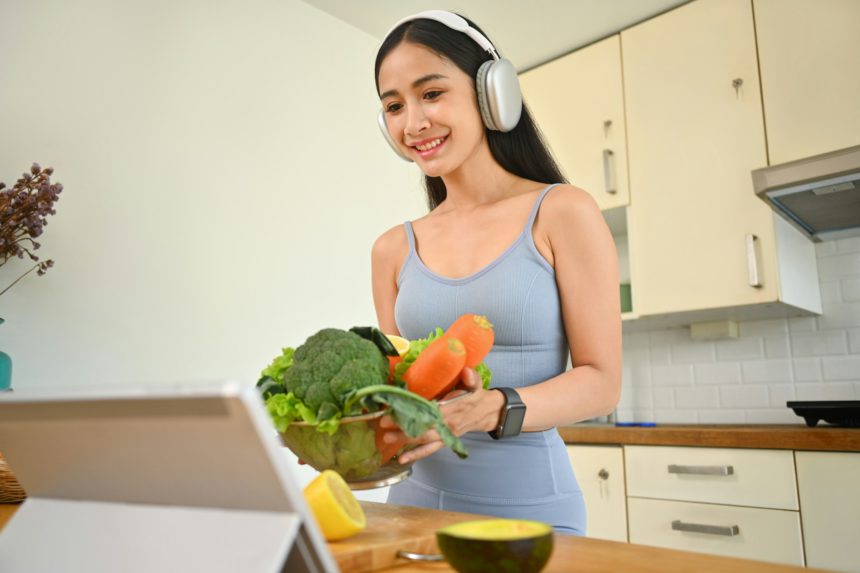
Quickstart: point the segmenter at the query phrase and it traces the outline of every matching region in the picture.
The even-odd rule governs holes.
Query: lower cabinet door
[[[577,446],[567,446],[568,455],[583,493],[587,515],[586,537],[627,542],[627,527],[623,451],[619,446]]]
[[[803,546],[799,513],[795,511],[777,510],[628,497],[629,538],[632,543],[705,553],[803,566],[804,562]]]

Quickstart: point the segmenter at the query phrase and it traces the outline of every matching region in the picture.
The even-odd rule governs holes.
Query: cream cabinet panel
[[[613,446],[567,446],[568,455],[583,493],[587,512],[587,537],[619,541],[627,541],[627,525],[624,474],[623,451],[621,447]]]
[[[804,562],[799,512],[659,500],[629,498],[630,542],[668,548],[767,561],[802,566]]]
[[[629,204],[626,139],[619,36],[615,35],[522,74],[520,80],[526,104],[534,116],[563,171],[571,183],[586,190],[594,196],[601,210]]]
[[[790,510],[798,509],[793,455],[791,451],[742,449],[653,446],[625,446],[627,481],[627,495],[631,496],[715,503]]]
[[[860,453],[811,452],[796,452],[797,476],[808,566],[848,571],[860,572]]]
[[[636,294],[635,310],[640,316],[762,304],[780,300],[778,253],[773,215],[768,206],[754,195],[750,170],[767,164],[752,8],[750,0],[697,0],[621,32],[627,124],[631,194],[629,229],[632,283]],[[817,286],[814,250],[803,253]]]
[[[770,163],[777,164],[860,144],[860,2],[852,0],[753,0],[760,65],[762,89]]]

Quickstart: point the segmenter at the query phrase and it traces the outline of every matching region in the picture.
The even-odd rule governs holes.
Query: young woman
[[[378,238],[372,249],[373,294],[380,329],[412,339],[424,337],[438,326],[446,329],[462,313],[485,314],[494,325],[495,345],[485,361],[494,374],[490,390],[482,389],[476,372],[466,368],[461,381],[474,393],[443,408],[446,421],[466,444],[470,456],[463,461],[443,446],[434,430],[417,439],[417,447],[399,457],[401,464],[416,460],[411,478],[391,487],[388,501],[392,503],[548,522],[560,533],[585,534],[585,507],[557,427],[612,412],[619,398],[621,375],[621,330],[617,259],[612,237],[596,204],[587,192],[565,183],[526,108],[520,104],[514,68],[512,92],[504,69],[478,69],[503,63],[477,25],[448,12],[430,11],[402,20],[386,37],[376,57],[376,82],[382,105],[381,126],[396,152],[417,165],[424,174],[430,212],[418,220],[395,226]]]

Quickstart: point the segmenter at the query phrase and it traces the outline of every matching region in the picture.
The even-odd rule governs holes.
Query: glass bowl
[[[338,429],[333,435],[317,431],[315,427],[303,421],[293,422],[288,425],[285,431],[280,433],[281,440],[298,458],[318,471],[330,469],[339,473],[353,490],[377,488],[391,485],[405,479],[410,475],[412,463],[400,464],[395,456],[385,464],[381,464],[381,456],[376,447],[376,437],[381,419],[386,413],[385,409],[373,413],[342,418]],[[465,397],[469,392],[455,390],[446,396],[445,400],[439,402],[440,406],[447,404]]]

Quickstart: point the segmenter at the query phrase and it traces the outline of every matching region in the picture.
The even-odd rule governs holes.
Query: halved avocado
[[[489,571],[504,573],[537,573],[545,566],[549,559],[553,548],[553,528],[545,523],[524,520],[504,519],[489,519],[463,522],[442,528],[436,532],[438,546],[448,562],[458,573],[483,573]]]

